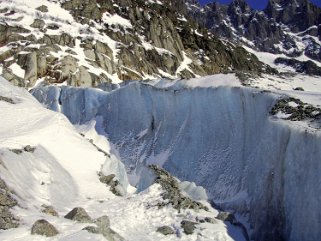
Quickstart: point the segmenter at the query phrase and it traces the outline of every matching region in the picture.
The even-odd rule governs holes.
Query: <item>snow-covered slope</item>
[[[309,122],[293,122],[272,117],[269,113],[278,98],[284,96],[284,92],[273,93],[263,90],[240,87],[233,75],[221,76],[173,82],[160,81],[147,84],[133,82],[109,93],[97,90],[51,87],[36,89],[33,93],[41,102],[51,108],[62,112],[75,124],[85,123],[93,119],[99,119],[100,123],[96,128],[98,132],[106,134],[119,154],[126,166],[133,184],[138,182],[141,175],[141,167],[147,164],[156,163],[163,166],[172,173],[185,180],[193,181],[205,187],[210,198],[222,207],[235,210],[249,221],[253,240],[287,240],[300,241],[304,240],[315,241],[320,237],[320,196],[315,194],[320,192],[321,154],[321,130],[309,127]],[[304,92],[307,101],[315,97],[320,98],[320,94]],[[219,81],[223,78],[231,80],[229,86],[222,84],[227,81]]]
[[[114,155],[110,155],[110,147],[106,138],[97,134],[94,127],[99,125],[99,120],[74,127],[69,122],[62,114],[53,112],[42,107],[27,91],[13,86],[0,77],[0,126],[0,176],[5,182],[19,204],[10,210],[21,225],[17,228],[0,231],[0,240],[78,240],[106,240],[102,235],[90,233],[82,229],[90,224],[79,223],[62,217],[74,207],[83,207],[93,219],[108,214],[111,228],[126,240],[136,241],[147,240],[232,240],[238,236],[238,240],[244,240],[240,230],[218,220],[214,224],[208,223],[198,224],[193,235],[186,235],[182,230],[180,224],[183,219],[194,221],[204,217],[215,217],[219,212],[209,207],[210,211],[196,211],[187,209],[177,210],[169,206],[158,208],[157,204],[161,199],[162,189],[159,184],[154,184],[142,193],[133,195],[131,186],[127,188],[129,192],[123,197],[115,196],[106,185],[99,181],[98,172],[102,172],[106,175],[113,173],[124,187],[128,185],[123,166]],[[59,232],[57,236],[48,239],[38,235],[31,235],[30,230],[33,223],[39,219],[46,219],[56,227]],[[172,226],[176,234],[165,236],[155,231],[162,225]],[[42,213],[43,205],[52,205],[60,217]],[[195,186],[184,183],[186,192],[195,190]]]

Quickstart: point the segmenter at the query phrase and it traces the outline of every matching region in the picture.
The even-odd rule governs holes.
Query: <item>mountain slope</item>
[[[201,27],[187,15],[186,5],[181,1],[153,1],[123,0],[116,3],[110,0],[106,1],[87,1],[83,0],[59,1],[44,0],[35,2],[28,2],[21,0],[0,1],[0,55],[1,71],[5,77],[17,85],[30,86],[44,80],[48,83],[64,83],[76,86],[95,86],[104,82],[118,82],[125,80],[153,79],[162,77],[173,78],[186,78],[224,72],[239,71],[252,72],[257,74],[267,71],[265,65],[258,61],[255,56],[247,52],[242,48],[229,43],[220,41],[205,29]]]
[[[187,1],[188,6],[193,5],[190,8],[190,14],[205,26],[218,36],[225,38],[236,43],[243,44],[256,50],[276,54],[283,54],[288,58],[296,58],[302,61],[312,60],[321,67],[321,56],[321,9],[308,0],[269,0],[267,7],[264,11],[253,10],[246,2],[246,0],[234,0],[228,5],[221,4],[216,1],[207,5],[202,8],[193,1]]]

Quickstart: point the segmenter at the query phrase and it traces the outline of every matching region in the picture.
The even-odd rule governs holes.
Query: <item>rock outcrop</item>
[[[180,190],[179,187],[178,181],[166,171],[163,169],[155,165],[149,165],[150,169],[153,171],[156,176],[155,183],[157,183],[161,185],[164,191],[165,192],[161,195],[164,200],[163,202],[157,203],[159,207],[170,204],[176,209],[180,210],[181,209],[192,209],[196,210],[203,209],[207,211],[209,209],[208,208],[199,202],[193,200],[183,195]]]
[[[122,237],[116,232],[112,229],[110,227],[110,222],[108,216],[102,216],[93,221],[97,225],[95,226],[88,226],[83,229],[91,233],[97,234],[101,234],[109,241],[122,241],[125,239]]]
[[[13,215],[10,211],[11,208],[17,205],[17,201],[13,198],[13,194],[12,193],[7,186],[5,182],[1,179],[0,180],[0,229],[4,229],[4,230],[18,227],[19,226],[18,221]],[[0,159],[0,163],[1,165],[1,161]]]
[[[118,82],[124,80],[138,80],[163,77],[172,78],[188,78],[224,72],[244,71],[256,74],[273,71],[263,64],[253,55],[242,48],[220,40],[197,23],[187,15],[187,7],[183,0],[175,1],[163,0],[161,4],[152,1],[146,2],[135,0],[124,0],[115,5],[111,0],[105,1],[95,0],[90,2],[83,0],[57,1],[62,10],[68,10],[71,15],[64,18],[51,15],[51,11],[44,4],[35,9],[30,7],[30,11],[36,13],[28,17],[35,17],[34,21],[30,26],[26,26],[23,20],[26,16],[22,14],[17,4],[14,14],[8,14],[10,10],[0,7],[0,16],[3,20],[0,24],[0,47],[6,46],[6,50],[0,52],[0,63],[3,67],[2,74],[10,81],[19,86],[32,86],[41,81],[45,84],[56,83],[64,83],[75,86],[96,86],[100,84],[113,81]]]
[[[311,61],[300,61],[295,59],[291,59],[279,57],[280,58],[276,58],[274,62],[277,64],[282,64],[293,68],[296,72],[305,74],[310,75],[321,76],[321,67],[318,66],[318,65]]]
[[[77,208],[72,209],[69,213],[64,216],[67,220],[68,219],[79,222],[84,223],[92,223],[92,219],[91,218],[85,210],[86,209],[84,209],[80,207],[75,207]]]
[[[320,26],[321,22],[321,9],[308,0],[269,0],[266,8],[262,11],[252,9],[245,0],[233,0],[229,5],[221,4],[216,1],[207,5],[202,8],[198,3],[190,0],[185,0],[188,6],[194,6],[189,8],[190,15],[196,19],[203,25],[219,36],[227,39],[236,43],[241,43],[250,47],[258,50],[277,54],[282,53],[290,57],[296,57],[302,55],[306,56],[317,61],[321,61],[321,30]]]
[[[313,106],[309,104],[305,103],[298,99],[291,97],[287,97],[289,98],[283,98],[279,99],[272,109],[271,114],[276,116],[280,113],[285,114],[280,117],[283,119],[294,121],[299,121],[308,120],[312,122],[317,121],[318,123],[321,119],[321,109]]]
[[[104,183],[105,184],[110,187],[110,191],[116,195],[117,196],[124,196],[124,191],[120,184],[118,180],[114,180],[115,176],[115,174],[111,174],[107,176],[106,176],[100,172],[98,174],[100,182]]]

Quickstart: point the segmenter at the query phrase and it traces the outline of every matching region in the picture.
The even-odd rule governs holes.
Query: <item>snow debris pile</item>
[[[303,102],[299,99],[291,97],[287,97],[289,98],[283,98],[279,99],[273,108],[272,107],[271,114],[273,115],[277,118],[289,120],[294,121],[299,121],[308,120],[312,121],[317,120],[321,120],[321,109],[313,106],[309,104]]]

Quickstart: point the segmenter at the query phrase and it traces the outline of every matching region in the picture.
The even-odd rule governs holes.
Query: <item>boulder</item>
[[[37,8],[35,9],[41,12],[45,12],[43,13],[48,12],[48,7],[44,5],[42,5]]]
[[[170,235],[175,233],[175,231],[172,227],[168,226],[162,226],[157,228],[157,232],[162,233],[164,235]]]
[[[94,226],[88,226],[83,229],[91,233],[97,234],[101,234],[109,241],[122,241],[125,239],[122,237],[116,232],[110,228],[110,222],[108,216],[104,215],[94,220],[95,225],[96,223],[96,227]]]
[[[205,217],[204,221],[205,219],[205,222],[214,224],[218,222],[213,218],[209,217]]]
[[[55,227],[47,221],[43,219],[39,220],[37,220],[33,225],[31,230],[31,234],[34,235],[40,235],[48,237],[52,237],[57,235],[59,233]]]
[[[236,220],[234,214],[227,212],[219,212],[219,213],[216,218],[217,219],[218,219],[225,222],[226,221],[231,223],[232,224],[236,223]]]
[[[24,147],[24,151],[26,152],[30,152],[33,153],[34,152],[36,148],[34,147],[30,147],[32,146],[28,145]]]
[[[115,174],[111,174],[106,176],[102,173],[100,171],[98,174],[100,182],[101,182],[109,186],[110,187],[110,191],[116,195],[117,196],[124,196],[124,192],[125,193],[123,188],[119,182],[118,180],[112,180],[115,178]]]
[[[193,234],[194,231],[196,227],[195,225],[198,223],[191,221],[187,220],[183,220],[181,223],[181,227],[183,228],[184,232],[184,233],[188,235]]]
[[[115,174],[111,174],[106,176],[101,173],[100,172],[99,178],[100,182],[104,183],[108,185],[110,184],[115,176]]]
[[[66,215],[64,217],[71,220],[83,223],[92,223],[92,219],[91,218],[84,209],[80,207],[77,207],[72,210]]]

